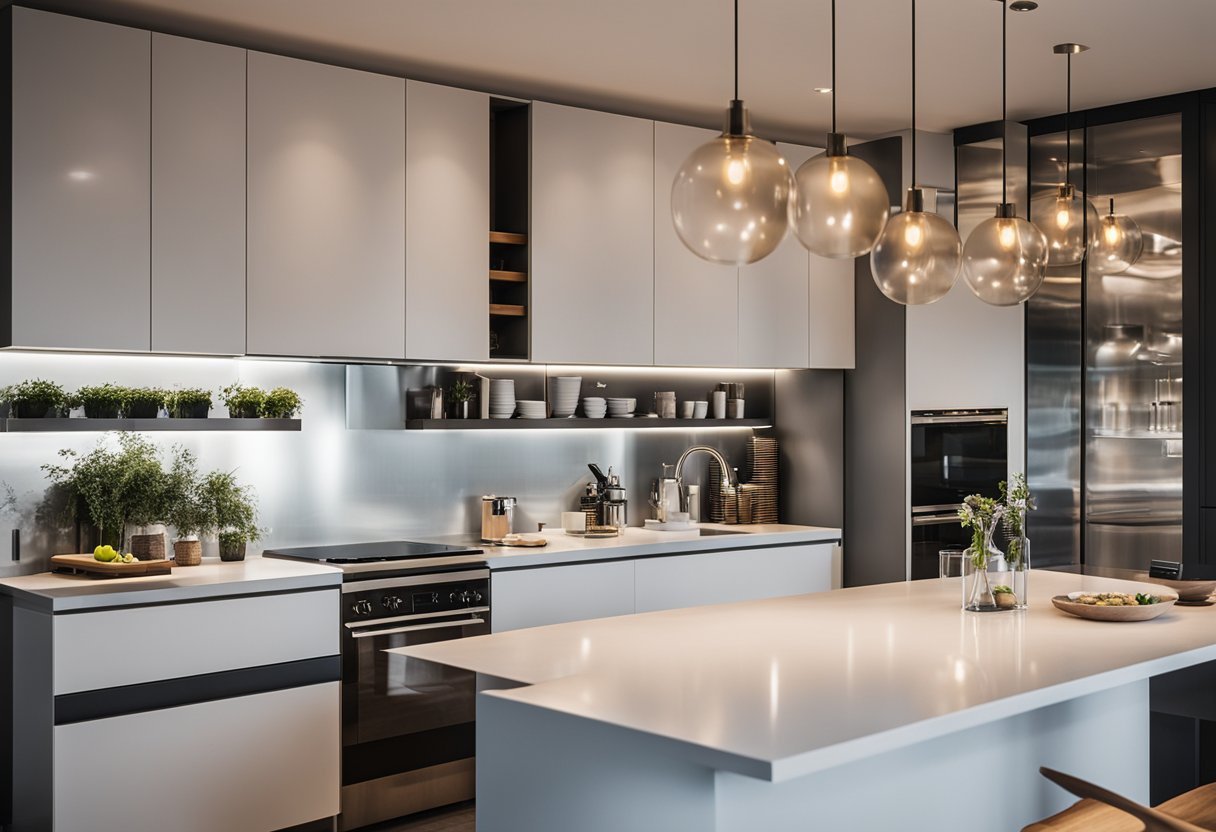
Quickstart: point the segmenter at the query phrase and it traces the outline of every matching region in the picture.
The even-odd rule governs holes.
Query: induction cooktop
[[[266,557],[313,561],[338,564],[404,560],[474,554],[480,553],[480,549],[461,546],[411,541],[382,541],[372,542],[265,550],[262,555]]]

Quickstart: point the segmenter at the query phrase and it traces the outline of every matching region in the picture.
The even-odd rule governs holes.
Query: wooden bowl
[[[1216,580],[1191,581],[1187,580],[1173,580],[1151,577],[1146,573],[1141,573],[1135,578],[1137,580],[1164,586],[1174,590],[1178,595],[1180,600],[1186,602],[1206,601],[1216,590]]]
[[[1151,620],[1167,612],[1178,599],[1177,595],[1160,593],[1156,595],[1160,599],[1158,604],[1130,606],[1099,606],[1083,604],[1072,600],[1066,595],[1059,595],[1052,598],[1053,605],[1062,611],[1079,617],[1092,620],[1124,622]]]

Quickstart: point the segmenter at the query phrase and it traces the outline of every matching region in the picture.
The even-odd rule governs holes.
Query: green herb
[[[38,418],[47,416],[51,410],[55,416],[65,415],[70,399],[61,385],[39,378],[25,381],[0,389],[0,401],[10,404],[11,416],[18,418]]]
[[[251,487],[240,485],[233,473],[215,471],[204,477],[199,486],[199,494],[209,524],[216,530],[221,542],[237,543],[258,540],[262,531],[257,524],[256,496]]]
[[[993,595],[1000,594],[1014,594],[1012,589],[1008,586],[1004,585],[996,585],[992,590]]]
[[[165,406],[171,418],[185,418],[192,413],[194,409],[204,406],[209,410],[212,404],[212,394],[209,390],[198,388],[187,388],[169,391],[165,398]]]
[[[176,529],[179,537],[201,534],[214,525],[211,521],[200,491],[201,482],[194,455],[178,445],[170,468],[165,477],[164,500],[164,521]]]
[[[1157,597],[1152,595],[1141,593],[1136,593],[1135,598],[1138,605],[1151,605],[1159,603],[1160,599]]]
[[[100,385],[80,387],[68,403],[73,406],[83,406],[87,418],[116,418],[123,406],[127,392],[126,388],[110,383]]]
[[[257,418],[261,413],[263,403],[266,397],[265,392],[259,388],[235,383],[224,388],[220,392],[220,399],[229,411],[229,415],[234,418]]]
[[[302,402],[297,393],[287,387],[276,387],[266,394],[259,411],[263,417],[284,419],[294,417],[301,407]]]
[[[1019,472],[1014,474],[1012,478],[1013,485],[1010,489],[1004,481],[999,484],[1001,502],[1006,508],[1003,520],[1006,533],[1009,538],[1008,551],[1009,559],[1016,564],[1020,563],[1023,557],[1023,543],[1025,539],[1025,521],[1027,512],[1036,508],[1035,502],[1029,490],[1025,474]]]
[[[451,387],[450,394],[452,402],[456,403],[460,403],[468,401],[473,397],[475,388],[473,382],[466,377],[460,375],[453,383]]]
[[[155,418],[164,404],[168,393],[165,389],[152,387],[140,387],[138,388],[126,388],[123,400],[123,407],[124,415],[129,418]]]

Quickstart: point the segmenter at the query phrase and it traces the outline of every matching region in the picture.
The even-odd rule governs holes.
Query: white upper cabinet
[[[408,80],[406,90],[406,357],[411,359],[485,361],[489,358],[488,317],[488,243],[490,202],[489,189],[489,99],[485,94]]]
[[[160,352],[226,354],[245,353],[245,306],[246,52],[242,49],[156,33],[152,35],[151,252],[152,288],[151,349]]]
[[[739,291],[739,365],[747,367],[804,368],[809,364],[809,254],[790,229],[786,237],[774,252],[758,262],[740,268]],[[777,145],[792,172],[817,151],[811,148],[784,144]]]
[[[809,300],[810,340],[809,367],[819,369],[851,369],[855,367],[855,300],[854,291],[855,259],[830,259],[811,254],[810,259],[810,293]]]
[[[532,360],[537,362],[648,365],[654,362],[654,127],[652,121],[537,102],[532,107],[531,271]]]
[[[739,268],[706,261],[692,253],[678,237],[671,217],[671,188],[678,169],[692,151],[719,135],[716,131],[659,122],[655,124],[654,161],[654,294],[655,302],[654,363],[661,365],[731,367],[738,363]]]
[[[403,358],[405,345],[405,80],[250,51],[248,67],[248,309],[247,348],[253,354],[371,358]]]
[[[0,299],[0,307],[11,326],[10,346],[133,351],[150,349],[150,175],[150,32],[14,6],[12,14],[12,151],[11,298]]]

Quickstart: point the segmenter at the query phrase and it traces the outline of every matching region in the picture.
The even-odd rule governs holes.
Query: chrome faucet
[[[706,453],[716,460],[721,469],[723,482],[734,488],[738,483],[733,469],[724,455],[716,448],[705,445],[696,445],[685,450],[678,460],[675,467],[675,478],[681,489],[683,495],[683,469],[688,458],[697,453]]]

